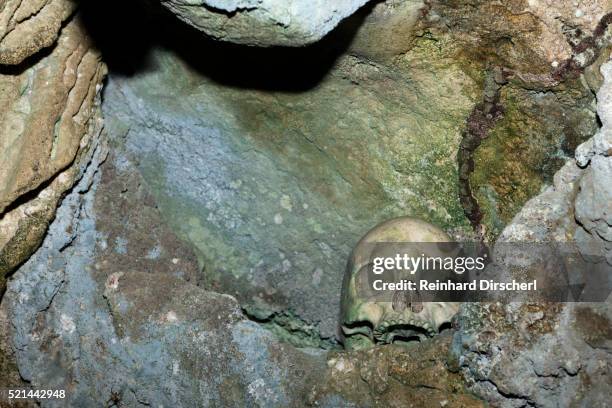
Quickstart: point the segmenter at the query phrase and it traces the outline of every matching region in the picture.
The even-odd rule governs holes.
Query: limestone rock
[[[459,316],[459,329],[455,337],[454,350],[470,389],[496,407],[519,407],[528,404],[537,407],[551,407],[581,405],[588,406],[605,406],[611,385],[609,373],[611,332],[611,316],[609,303],[599,304],[524,304],[516,303],[483,305],[472,303],[465,305]]]
[[[452,60],[452,45],[446,44],[427,61],[434,43],[425,40],[403,57],[398,67],[371,63],[352,56],[342,56],[319,84],[289,92],[280,81],[275,89],[238,89],[200,73],[187,61],[181,61],[175,54],[154,50],[151,60],[153,69],[134,77],[112,76],[105,92],[106,125],[109,132],[122,145],[149,185],[166,218],[183,239],[192,242],[197,249],[208,287],[236,296],[247,310],[261,320],[274,319],[276,314],[288,311],[301,318],[300,326],[311,334],[311,326],[325,339],[335,341],[341,280],[347,258],[358,238],[379,222],[397,216],[409,214],[448,228],[468,228],[457,198],[456,155],[464,119],[471,109],[478,87]],[[328,51],[324,48],[306,51],[314,59]],[[245,76],[246,81],[257,80],[256,73]],[[461,84],[462,92],[452,91],[455,84]]]
[[[312,382],[323,375],[325,369],[324,352],[320,350],[299,350],[277,341],[271,333],[245,317],[234,297],[203,290],[190,275],[196,261],[175,237],[159,228],[163,223],[153,208],[146,209],[147,197],[134,179],[133,170],[125,166],[125,160],[111,156],[102,168],[101,163],[105,158],[105,147],[99,144],[93,151],[89,164],[79,182],[63,201],[41,248],[13,275],[2,305],[11,320],[21,322],[8,331],[15,350],[21,376],[35,387],[54,387],[71,390],[63,403],[72,406],[91,406],[117,395],[124,407],[155,403],[167,406],[191,406],[196,401],[203,406],[300,406]],[[137,221],[153,230],[151,241],[139,242],[134,234],[121,241],[119,223],[129,225]],[[128,198],[122,204],[123,211],[108,212],[109,204],[103,199],[118,189]],[[146,248],[151,249],[149,257],[134,257],[128,265],[125,254],[134,254]],[[102,231],[97,230],[99,217],[105,221]]]
[[[474,16],[476,26],[484,30],[486,20],[495,19],[494,33],[484,34],[478,48],[466,40],[467,33],[444,30],[442,11],[458,25],[468,22],[434,2],[429,9],[420,2],[388,0],[353,15],[344,26],[316,44],[303,49],[247,49],[202,41],[198,33],[163,35],[163,48],[180,50],[175,53],[152,47],[147,70],[131,76],[113,75],[107,86],[105,110],[110,135],[120,142],[149,185],[166,218],[182,238],[195,244],[208,287],[234,295],[253,316],[268,323],[289,313],[312,341],[319,343],[313,331],[326,339],[335,338],[340,274],[356,239],[380,221],[406,214],[467,235],[471,231],[459,199],[457,154],[469,114],[482,99],[485,65],[499,63],[494,45],[503,35],[525,36],[524,28],[505,27],[494,6]],[[508,107],[507,114],[484,143],[476,179],[486,194],[492,189],[490,209],[497,233],[562,164],[554,159],[565,139],[577,144],[591,135],[596,125],[592,93],[577,80],[551,92],[516,78],[501,94],[500,104]],[[551,69],[550,63],[532,63],[531,53],[506,54],[530,74]],[[302,71],[305,64],[322,67],[321,71]],[[538,37],[528,38],[524,50],[529,50]],[[155,32],[145,32],[147,39],[155,43]],[[193,55],[192,46],[198,48],[202,55]]]
[[[458,315],[458,329],[454,341],[453,352],[472,390],[484,397],[492,406],[507,407],[529,406],[542,407],[573,406],[606,406],[611,384],[609,371],[612,361],[609,351],[612,343],[612,308],[609,299],[604,303],[552,303],[464,304]],[[576,152],[576,162],[570,160],[555,176],[553,185],[529,201],[502,233],[497,242],[542,242],[551,241],[576,243],[584,256],[598,256],[606,277],[612,273],[610,238],[612,231],[610,220],[610,187],[612,158],[609,154],[611,122],[612,62],[607,62],[601,70],[605,80],[598,94],[598,112],[603,126],[595,136],[580,146]]]
[[[255,50],[201,47],[198,41],[175,41],[164,31],[166,50],[154,49],[147,67],[128,76],[114,75],[109,83],[105,111],[114,151],[106,160],[106,147],[98,138],[96,91],[103,69],[75,20],[64,26],[56,46],[31,66],[3,69],[2,127],[0,181],[2,272],[25,260],[48,231],[39,250],[15,272],[0,308],[0,365],[15,370],[34,387],[70,389],[69,406],[121,405],[208,406],[404,406],[408,400],[419,406],[483,406],[483,402],[467,392],[463,383],[493,406],[596,406],[608,403],[611,338],[609,305],[465,305],[459,315],[451,347],[454,359],[447,361],[450,333],[405,348],[393,345],[357,352],[325,351],[334,344],[342,269],[355,240],[380,220],[408,214],[466,234],[469,227],[457,198],[457,154],[466,119],[487,92],[483,71],[489,63],[507,68],[514,74],[502,101],[516,95],[538,113],[537,100],[563,98],[559,119],[573,106],[581,118],[590,100],[568,85],[554,98],[546,92],[564,81],[554,76],[554,61],[571,57],[572,37],[563,43],[565,22],[595,36],[607,3],[594,1],[586,16],[572,15],[572,7],[554,2],[428,2],[389,0],[366,10],[365,23],[353,38],[339,31],[311,48]],[[572,240],[593,244],[598,254],[609,250],[609,192],[608,83],[598,97],[603,130],[578,150],[579,166],[570,161],[554,176],[554,185],[529,202],[502,234],[501,240]],[[296,45],[314,41],[364,2],[344,3],[328,22],[311,31],[293,19],[283,26],[277,11],[307,15],[288,2],[164,2],[164,5],[215,37],[253,45]],[[517,108],[508,125],[549,127],[535,115],[523,124],[524,111]],[[308,13],[328,12],[330,6],[308,4]],[[541,46],[542,35],[558,42],[549,50]],[[189,43],[183,59],[169,50]],[[320,68],[298,76],[307,62]]]
[[[612,63],[608,62],[601,67],[602,75],[606,78],[597,96],[597,111],[603,127],[590,139],[576,148],[576,160],[567,162],[554,178],[554,183],[541,194],[530,200],[500,236],[501,241],[541,241],[553,239],[559,241],[575,241],[581,245],[596,242],[599,246],[598,254],[609,259],[611,250],[612,232],[611,203],[612,191],[609,182],[612,178],[612,158],[611,154],[612,140],[611,99],[612,87]]]
[[[300,46],[312,43],[320,39],[337,26],[340,21],[354,13],[369,0],[339,0],[331,2],[324,0],[309,1],[303,0],[161,0],[161,4],[177,15],[177,17],[210,36],[225,41],[256,46]]]
[[[348,52],[361,58],[378,62],[387,62],[407,52],[417,43],[416,39],[422,34],[423,23],[422,18],[427,9],[424,2],[420,0],[388,0],[372,4],[371,10],[357,12],[356,18],[347,19],[341,29],[347,31],[354,31],[353,38],[350,44]]]
[[[586,167],[585,174],[581,180],[575,203],[575,214],[576,220],[585,232],[585,236],[591,243],[600,247],[600,251],[604,251],[610,264],[612,265],[612,131],[612,78],[612,62],[608,62],[602,66],[601,70],[605,80],[598,94],[598,112],[602,125],[601,130],[590,140],[579,146],[576,152],[576,158],[579,166]]]
[[[167,406],[192,406],[195,401],[202,406],[234,406],[299,407],[315,404],[322,407],[359,406],[403,406],[409,400],[422,407],[482,407],[483,403],[465,391],[460,374],[450,371],[446,360],[451,336],[447,332],[431,341],[409,347],[390,346],[350,353],[293,347],[247,318],[234,297],[200,288],[192,274],[197,263],[187,246],[168,230],[133,165],[118,152],[107,154],[105,144],[95,145],[78,183],[62,202],[42,246],[13,276],[0,308],[0,320],[20,321],[20,325],[9,325],[0,340],[6,337],[15,354],[21,376],[33,387],[54,387],[71,390],[62,404],[73,406],[89,406],[113,399],[128,407],[156,404]],[[148,238],[138,233],[147,228],[152,232]],[[55,406],[44,400],[43,406]]]
[[[103,71],[99,55],[93,49],[78,21],[73,21],[67,25],[52,53],[33,66],[16,75],[2,75],[1,79],[3,83],[2,110],[3,139],[0,148],[2,159],[0,178],[0,212],[4,212],[11,202],[20,196],[35,189],[52,178],[72,162],[79,148],[82,137],[87,132],[94,105],[95,97],[98,93]]]
[[[328,356],[328,368],[325,380],[316,386],[309,401],[311,405],[326,407],[349,406],[362,407],[366,406],[401,407],[409,403],[413,406],[426,408],[453,407],[469,408],[484,407],[484,403],[465,389],[461,375],[450,370],[447,363],[447,356],[452,336],[446,333],[429,341],[421,343],[413,343],[407,347],[389,345],[356,352],[333,353]]]
[[[505,85],[500,92],[500,101],[503,111],[503,117],[499,119],[475,152],[475,169],[470,178],[490,236],[497,236],[521,209],[529,199],[537,195],[543,187],[553,182],[554,175],[567,160],[572,157],[577,145],[590,138],[597,130],[597,122],[592,92],[578,81],[568,81],[551,92],[537,92],[511,84]]]
[[[3,90],[0,99],[0,201],[0,292],[4,285],[4,275],[26,259],[40,243],[49,221],[53,216],[58,201],[66,190],[70,188],[81,167],[90,143],[98,137],[102,126],[99,93],[106,68],[94,49],[77,17],[64,27],[55,47],[47,55],[43,56],[31,67],[20,67],[14,70],[3,70],[0,74],[0,86]]]
[[[519,13],[527,13],[535,18],[534,24],[539,40],[533,43],[535,53],[553,67],[572,57],[576,51],[574,46],[587,36],[592,36],[597,30],[598,26],[606,14],[612,12],[612,2],[608,0],[585,0],[574,2],[563,2],[544,0],[530,0],[526,2],[516,2],[507,7],[517,18]],[[568,39],[565,41],[558,41],[561,39]],[[526,31],[524,35],[530,35]]]
[[[6,0],[0,7],[0,64],[15,65],[21,64],[25,59],[54,44],[58,38],[62,25],[75,11],[77,2],[73,0],[37,0],[33,1],[23,0]]]
[[[445,32],[471,61],[463,66],[473,76],[480,76],[486,86],[487,80],[474,70],[483,61],[487,61],[489,71],[497,69],[500,88],[497,95],[484,95],[495,100],[497,116],[494,123],[477,142],[477,147],[472,154],[474,169],[467,179],[469,183],[465,200],[468,213],[473,213],[472,219],[480,220],[479,228],[491,243],[529,199],[540,192],[541,188],[551,183],[554,174],[572,154],[578,145],[593,135],[597,128],[596,116],[593,108],[593,93],[601,82],[596,72],[609,53],[609,41],[612,30],[612,4],[607,0],[568,2],[515,0],[500,2],[481,1],[471,2],[454,0],[427,2],[427,7],[423,9],[423,35],[438,38]],[[472,120],[472,125],[478,125],[478,120]]]
[[[516,71],[518,76],[525,81],[549,85],[557,81],[550,73],[568,68],[567,62],[572,59],[576,61],[576,66],[585,66],[594,55],[592,51],[595,46],[600,46],[599,41],[604,36],[610,21],[609,13],[612,9],[611,0],[585,0],[573,2],[545,0],[516,0],[501,2],[480,1],[470,2],[453,0],[451,1],[432,1],[428,19],[442,22],[458,41],[472,45],[471,53],[482,56],[483,51],[495,53],[499,64]]]
[[[0,373],[3,373],[0,377],[0,387],[4,389],[12,389],[24,387],[26,384],[19,375],[18,369],[16,365],[14,353],[11,345],[10,332],[11,322],[8,317],[7,311],[4,304],[0,304]],[[35,406],[34,402],[21,405],[14,404],[17,408]],[[0,405],[6,402],[4,399],[6,397],[0,397]]]

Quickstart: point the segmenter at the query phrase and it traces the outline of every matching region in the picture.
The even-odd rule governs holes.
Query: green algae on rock
[[[151,70],[131,78],[113,77],[108,86],[105,105],[109,133],[120,134],[129,127],[125,142],[128,155],[137,162],[146,182],[150,184],[161,211],[182,238],[192,242],[199,252],[207,287],[232,294],[245,304],[275,313],[287,310],[316,327],[322,338],[335,338],[341,276],[349,253],[358,238],[379,221],[408,213],[446,228],[470,229],[458,200],[456,156],[464,121],[479,94],[478,86],[452,59],[456,50],[448,42],[423,39],[393,63],[381,64],[342,54],[318,82],[300,89],[285,89],[280,81],[259,89],[245,89],[222,83],[224,78],[210,78],[190,61],[182,61],[178,55],[159,50],[153,53]],[[322,43],[306,53],[325,54],[329,43]],[[253,58],[239,52],[236,57]]]
[[[594,109],[594,99],[590,91],[577,81],[561,88],[547,91],[536,91],[510,85],[502,88],[500,102],[504,109],[504,115],[491,130],[475,153],[475,170],[471,177],[471,182],[476,187],[476,196],[484,214],[489,237],[495,237],[529,199],[537,194],[544,185],[551,183],[553,175],[573,152],[577,145],[589,138],[597,130],[597,121]]]

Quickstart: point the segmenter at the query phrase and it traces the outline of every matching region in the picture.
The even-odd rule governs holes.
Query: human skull
[[[368,296],[358,289],[359,279],[363,279],[363,268],[370,268],[374,249],[377,243],[449,243],[451,239],[444,231],[426,222],[408,217],[400,217],[382,223],[370,230],[357,244],[351,255],[343,282],[341,316],[341,326],[345,347],[350,348],[361,348],[370,346],[376,343],[390,343],[422,339],[436,334],[444,326],[449,323],[458,310],[460,303],[450,302],[421,302],[411,292],[395,291],[390,301],[381,301],[380,297]],[[436,248],[443,252],[447,251],[443,245],[439,246],[425,244],[422,249],[416,244],[411,249],[420,253],[408,254],[412,256],[420,256],[422,251],[428,256],[438,256],[440,253],[432,254],[432,248]]]

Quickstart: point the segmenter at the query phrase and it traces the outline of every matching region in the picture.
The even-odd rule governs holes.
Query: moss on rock
[[[591,92],[578,81],[570,81],[561,87],[547,91],[528,90],[513,83],[501,89],[500,102],[504,109],[504,114],[480,145],[475,154],[475,170],[470,178],[478,201],[484,215],[483,221],[487,228],[489,238],[494,238],[522,207],[528,199],[536,195],[544,185],[551,182],[553,175],[573,153],[576,146],[590,137],[597,130],[597,121]]]

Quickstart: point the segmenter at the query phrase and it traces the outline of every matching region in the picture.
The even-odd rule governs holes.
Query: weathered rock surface
[[[106,91],[106,114],[111,135],[125,135],[125,147],[150,185],[165,217],[184,239],[195,243],[208,287],[235,295],[254,317],[266,322],[280,317],[304,328],[310,343],[335,337],[341,271],[355,241],[376,223],[398,215],[411,215],[465,235],[471,230],[459,201],[457,154],[469,114],[482,101],[489,64],[500,64],[494,44],[506,35],[525,36],[529,24],[504,29],[494,7],[475,15],[475,24],[484,30],[485,20],[496,19],[488,35],[484,31],[481,49],[466,40],[467,33],[448,31],[447,19],[464,20],[437,3],[426,7],[417,1],[386,1],[346,21],[342,28],[315,46],[299,50],[248,50],[200,41],[195,33],[162,40],[164,48],[179,50],[175,53],[152,48],[147,69],[139,75],[113,76]],[[496,234],[558,168],[563,158],[597,129],[592,94],[580,81],[557,81],[554,90],[549,84],[526,79],[545,71],[552,75],[550,62],[532,61],[529,44],[508,56],[525,62],[499,93],[499,103],[506,111],[476,155],[476,167],[472,179],[489,230]],[[293,73],[305,65],[327,66],[327,70],[309,72],[298,79]],[[184,45],[197,46],[207,58],[194,57]],[[279,61],[278,68],[260,63],[269,59]],[[236,66],[250,66],[249,72],[237,71]]]
[[[454,340],[454,351],[458,366],[462,369],[473,390],[495,406],[510,407],[606,406],[609,402],[610,378],[612,334],[612,307],[609,299],[604,303],[532,304],[526,303],[492,304],[466,304],[459,313],[458,330]],[[498,242],[576,242],[584,256],[598,256],[606,277],[612,273],[610,238],[612,231],[610,220],[610,194],[612,158],[610,154],[612,122],[612,62],[607,62],[601,69],[605,80],[598,94],[598,113],[602,123],[600,131],[576,150],[576,161],[570,161],[555,175],[554,184],[529,202],[503,231]]]
[[[64,27],[55,47],[29,67],[3,68],[0,74],[2,93],[0,97],[0,124],[2,131],[0,148],[0,292],[4,284],[4,276],[28,257],[39,244],[61,196],[72,184],[90,142],[97,137],[102,125],[99,104],[99,93],[105,69],[79,21],[76,17]]]
[[[425,18],[434,37],[439,37],[441,32],[448,33],[455,43],[472,62],[464,65],[467,72],[483,77],[484,104],[494,108],[492,123],[486,124],[486,115],[472,115],[468,128],[480,129],[475,151],[471,155],[474,161],[473,168],[468,177],[463,176],[470,184],[465,201],[466,212],[474,212],[472,218],[479,219],[484,235],[492,242],[529,198],[538,193],[543,186],[552,182],[552,177],[566,159],[572,157],[576,146],[591,136],[597,128],[592,93],[602,83],[597,69],[609,53],[612,6],[608,0],[576,2],[525,1],[488,2],[438,1],[429,2]],[[493,76],[499,87],[486,89],[487,76]],[[487,61],[488,66],[485,70],[478,64]]]
[[[454,407],[458,408],[485,407],[484,402],[466,390],[461,375],[449,370],[447,359],[452,335],[446,333],[424,343],[412,343],[408,347],[396,346],[384,346],[356,352],[332,353],[328,358],[328,369],[326,378],[314,390],[308,402],[314,406],[331,407],[421,407],[425,408]]]
[[[610,3],[594,1],[571,6],[562,2],[421,2],[388,0],[373,6],[316,46],[297,50],[246,50],[163,33],[163,46],[153,50],[150,59],[128,75],[113,74],[106,96],[105,111],[114,152],[107,158],[107,146],[98,138],[97,91],[103,68],[77,20],[66,22],[73,10],[59,2],[4,3],[5,31],[0,44],[6,64],[22,64],[1,71],[0,124],[7,129],[0,140],[0,279],[33,252],[49,229],[41,248],[17,271],[0,306],[0,371],[0,387],[20,385],[71,390],[66,401],[41,401],[41,406],[192,406],[195,401],[204,406],[406,406],[483,406],[472,391],[494,406],[604,406],[608,401],[611,334],[609,305],[464,305],[455,331],[409,347],[387,346],[356,352],[324,351],[334,347],[343,267],[354,242],[380,220],[406,214],[428,220],[462,236],[470,228],[459,202],[457,155],[465,128],[483,124],[465,122],[481,103],[499,103],[505,110],[484,142],[473,180],[502,216],[484,221],[499,229],[555,169],[556,163],[537,173],[525,169],[564,158],[595,126],[589,91],[573,75],[596,56],[600,65]],[[577,150],[578,165],[570,161],[554,176],[554,185],[532,200],[503,232],[500,240],[576,240],[587,253],[610,255],[610,83],[604,83],[598,99],[602,131]],[[329,3],[303,11],[296,2],[211,2],[164,2],[165,6],[213,37],[250,45],[300,45],[317,40],[364,2],[345,2],[334,10],[329,21],[316,20],[331,9]],[[593,89],[604,79],[591,71],[585,79]],[[488,86],[492,72],[503,74],[494,93]],[[305,26],[299,18],[311,13],[322,13]],[[490,188],[513,197],[505,201],[490,193]],[[447,361],[450,336],[454,333],[451,359]],[[45,47],[49,50],[31,59],[23,59]],[[307,63],[316,68],[298,77]],[[58,201],[68,191],[51,225]],[[196,47],[205,57],[192,57]]]
[[[135,168],[123,156],[112,153],[107,158],[106,145],[98,144],[79,182],[63,201],[41,248],[12,278],[0,310],[0,323],[3,316],[21,324],[8,326],[5,335],[16,355],[20,374],[33,388],[48,387],[70,390],[65,401],[41,400],[41,406],[96,406],[102,403],[133,407],[156,404],[167,406],[228,406],[295,407],[318,405],[323,407],[402,406],[407,398],[424,407],[452,406],[479,407],[483,404],[464,390],[460,374],[448,371],[446,360],[450,338],[448,334],[426,343],[409,348],[391,346],[353,353],[329,352],[319,349],[298,349],[278,339],[260,325],[246,318],[234,297],[198,288],[192,274],[197,264],[188,247],[166,228]],[[153,229],[148,239],[143,235],[146,228]]]
[[[69,165],[74,160],[82,138],[88,129],[102,72],[99,55],[94,51],[78,21],[73,21],[65,28],[58,44],[49,55],[30,68],[25,69],[17,75],[3,74],[2,114],[3,124],[1,189],[0,211],[4,212],[15,199],[43,184]]]
[[[591,137],[597,130],[597,123],[592,91],[581,82],[568,80],[561,85],[548,90],[536,91],[524,88],[517,84],[509,84],[502,87],[499,97],[503,114],[474,153],[475,169],[470,178],[470,182],[475,188],[474,194],[484,215],[483,222],[487,227],[489,237],[496,237],[530,198],[538,194],[545,185],[552,183],[554,174],[568,159],[572,157],[577,145]]]
[[[574,406],[605,407],[609,401],[611,356],[609,350],[612,334],[610,304],[510,304],[466,304],[459,316],[459,329],[455,338],[454,352],[471,390],[496,407],[520,407],[524,406],[545,407]]]
[[[38,1],[16,1],[9,0],[0,4],[0,300],[4,292],[6,276],[27,259],[39,246],[61,198],[72,186],[88,159],[89,146],[97,141],[102,125],[99,90],[105,73],[105,68],[78,18],[72,16],[75,10],[75,2],[60,0]],[[0,388],[24,386],[16,372],[12,349],[5,330],[11,323],[5,312],[1,310],[0,363]],[[16,66],[1,66],[9,63]]]
[[[339,0],[331,2],[324,0],[309,1],[301,0],[160,0],[161,4],[175,14],[182,20],[213,38],[234,43],[258,46],[300,46],[316,42],[338,25],[340,21],[349,16],[369,0]]]
[[[378,222],[394,216],[409,214],[443,226],[469,229],[458,201],[455,157],[463,124],[479,88],[452,60],[453,46],[424,40],[402,58],[399,69],[364,61],[349,55],[340,58],[318,84],[295,90],[282,85],[291,77],[282,77],[266,86],[272,89],[239,89],[197,72],[198,63],[180,60],[176,54],[160,51],[153,52],[149,71],[133,77],[112,76],[105,93],[105,114],[109,132],[117,137],[125,134],[124,148],[139,167],[166,217],[183,238],[192,242],[198,250],[209,288],[232,294],[258,319],[274,318],[274,313],[287,311],[300,317],[307,332],[312,324],[328,340],[336,335],[340,287],[347,257],[358,238]],[[326,48],[304,51],[309,59],[328,52]],[[245,81],[269,80],[247,74]],[[248,59],[256,64],[257,53]]]
[[[12,345],[10,330],[12,326],[4,304],[0,304],[0,386],[3,390],[21,388],[26,386],[19,374]],[[0,396],[0,406],[4,407],[7,406],[11,408],[31,407],[36,405],[32,401],[28,402],[18,403],[13,401],[9,405],[4,396]]]
[[[585,0],[572,2],[547,0],[514,0],[502,2],[493,2],[482,0],[471,2],[454,0],[450,1],[431,1],[429,19],[442,22],[457,40],[472,47],[466,47],[466,51],[476,57],[493,52],[497,57],[497,63],[514,71],[521,80],[542,85],[551,85],[560,80],[563,75],[562,71],[588,65],[597,47],[601,46],[600,40],[607,35],[606,31],[610,21],[606,15],[612,11],[612,2],[608,0]]]
[[[605,256],[610,250],[609,246],[611,229],[610,184],[612,160],[610,150],[612,135],[612,64],[609,62],[601,66],[601,73],[608,79],[603,84],[597,95],[597,110],[602,126],[600,130],[590,139],[576,148],[576,159],[566,162],[562,169],[554,175],[554,183],[538,196],[530,200],[499,237],[503,241],[543,241],[547,240],[570,241],[581,243],[597,241],[599,245],[599,255]]]
[[[21,64],[25,59],[54,44],[58,38],[63,24],[76,10],[77,2],[73,0],[39,0],[35,1],[13,0],[6,0],[0,6],[0,64],[13,65]]]
[[[576,198],[574,203],[575,220],[580,225],[576,233],[576,241],[585,241],[585,253],[593,252],[605,255],[608,261],[612,266],[612,101],[612,62],[607,62],[601,70],[605,80],[598,94],[598,113],[603,127],[593,138],[579,146],[576,152],[576,159],[578,166],[585,169],[580,181]]]
[[[268,331],[245,319],[235,299],[229,296],[205,291],[189,282],[189,257],[166,258],[180,244],[168,235],[158,235],[149,257],[134,258],[131,265],[122,263],[123,255],[149,247],[147,242],[116,240],[110,243],[111,233],[96,230],[97,211],[109,205],[102,200],[96,203],[95,193],[108,189],[115,193],[118,187],[116,180],[102,176],[97,168],[106,155],[104,145],[98,145],[89,166],[79,183],[64,200],[41,248],[14,276],[3,301],[11,320],[21,322],[10,330],[21,376],[35,387],[52,387],[71,390],[66,401],[44,401],[45,406],[95,406],[118,397],[124,406],[140,406],[154,403],[166,406],[191,406],[195,400],[206,406],[287,406],[306,398],[300,390],[309,384],[309,378],[319,375],[325,367],[322,352],[306,353],[278,343]],[[124,207],[125,213],[100,213],[103,217],[117,216],[115,223],[149,220],[149,225],[161,224],[151,209],[148,216],[138,215],[140,206]],[[123,194],[141,205],[146,198],[133,183]],[[130,177],[120,171],[112,171],[126,182]]]

